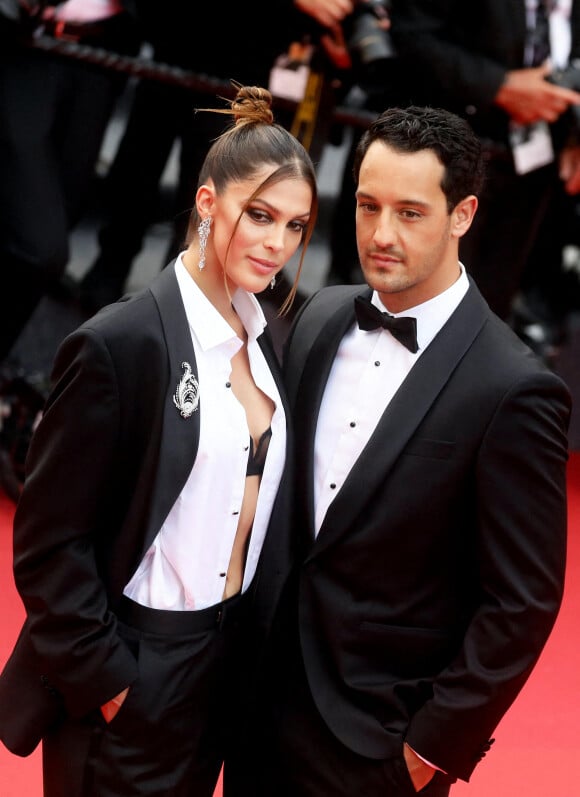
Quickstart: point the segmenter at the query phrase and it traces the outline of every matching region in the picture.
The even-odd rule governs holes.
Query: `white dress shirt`
[[[199,389],[200,437],[197,456],[188,480],[146,555],[125,590],[125,594],[138,603],[157,609],[184,610],[202,609],[221,601],[245,487],[250,435],[245,412],[229,385],[232,358],[244,344],[204,295],[187,272],[179,255],[175,269],[191,332],[196,359]],[[257,341],[267,322],[256,297],[239,289],[233,297],[233,304],[248,334],[247,348],[251,371],[256,384],[276,404],[271,424],[272,434],[260,486],[255,517],[250,538],[242,589],[246,590],[254,575],[284,466],[286,445],[286,418],[275,382]]]
[[[469,286],[464,267],[460,264],[461,274],[455,283],[445,291],[432,299],[395,316],[411,316],[417,319],[418,352],[412,353],[385,329],[363,331],[355,323],[340,343],[322,399],[315,436],[314,488],[315,492],[315,533],[319,532],[328,508],[342,487],[354,463],[367,443],[389,403],[413,366],[461,301]],[[371,301],[382,311],[386,310],[375,291]]]
[[[572,0],[552,0],[549,6],[550,10],[548,15],[549,23],[550,47],[550,60],[553,68],[564,68],[568,62],[571,46],[571,12]],[[536,12],[539,0],[526,0],[526,12],[528,29],[534,29]],[[527,46],[524,62],[528,66],[531,62],[532,56],[529,46]]]

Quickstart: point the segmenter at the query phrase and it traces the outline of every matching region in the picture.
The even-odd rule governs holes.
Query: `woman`
[[[256,294],[266,289],[302,245],[298,276],[317,213],[315,172],[308,153],[290,133],[273,122],[269,91],[241,86],[229,109],[236,123],[212,145],[200,174],[188,248],[144,290],[104,309],[67,338],[58,350],[53,373],[54,387],[30,447],[27,476],[15,519],[15,578],[27,612],[27,622],[0,682],[0,736],[11,750],[26,756],[43,737],[44,797],[128,797],[132,795],[211,796],[224,759],[226,784],[229,741],[235,749],[243,719],[241,696],[249,693],[249,675],[276,599],[289,551],[286,525],[289,511],[286,415],[276,359]],[[282,311],[292,303],[295,283]]]

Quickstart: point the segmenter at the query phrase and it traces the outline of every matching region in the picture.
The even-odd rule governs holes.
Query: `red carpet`
[[[496,731],[496,742],[489,754],[478,766],[469,784],[459,783],[452,789],[452,797],[510,797],[520,794],[530,797],[575,797],[580,793],[575,768],[580,752],[580,643],[578,619],[580,615],[580,451],[571,455],[568,474],[569,490],[569,553],[566,586],[563,604],[553,632],[535,670],[517,700]],[[14,506],[0,493],[0,607],[3,629],[0,639],[0,667],[4,663],[10,651],[23,615],[22,608],[14,588],[11,567],[11,523]],[[12,755],[0,744],[0,797],[41,797],[40,749],[27,759]],[[221,787],[217,788],[215,797],[221,797]]]

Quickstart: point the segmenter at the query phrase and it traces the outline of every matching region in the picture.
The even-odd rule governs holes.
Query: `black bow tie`
[[[417,353],[418,347],[416,329],[416,319],[412,317],[394,317],[379,309],[368,299],[358,296],[355,300],[355,311],[358,324],[360,329],[368,331],[381,327],[386,329],[412,353]]]

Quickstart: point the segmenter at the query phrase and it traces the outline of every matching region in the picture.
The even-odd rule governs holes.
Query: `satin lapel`
[[[292,557],[292,540],[291,524],[293,484],[293,427],[288,399],[282,377],[280,363],[273,344],[269,330],[267,328],[257,340],[270,369],[281,397],[286,419],[286,456],[284,469],[277,493],[263,546],[256,579],[256,590],[260,581],[264,586],[265,594],[269,595],[266,603],[270,606],[272,593],[269,585],[280,569],[286,570],[290,565]],[[267,562],[266,567],[262,566],[261,562]]]
[[[257,341],[269,367],[281,397],[286,419],[287,450],[285,476],[291,472],[292,454],[294,446],[293,441],[293,425],[291,421],[291,415],[289,403],[282,377],[280,362],[275,350],[269,330],[267,328],[263,334],[258,337]]]
[[[342,302],[328,319],[311,346],[303,371],[298,391],[294,416],[295,420],[295,457],[297,465],[297,486],[298,494],[305,502],[308,528],[313,528],[314,518],[314,441],[319,410],[327,380],[338,348],[342,338],[355,321],[354,300],[351,296],[348,300]],[[363,295],[370,295],[370,291],[365,291]]]
[[[369,507],[378,488],[437,397],[478,334],[489,315],[489,310],[478,291],[472,285],[462,302],[413,368],[387,407],[367,445],[360,456],[339,493],[329,507],[311,555],[315,555],[336,541],[345,531],[353,526],[357,516],[365,506]]]
[[[188,363],[197,379],[197,366],[189,326],[172,263],[166,267],[154,281],[150,288],[157,304],[167,348],[168,364],[168,380],[165,386],[164,414],[159,451],[159,462],[150,505],[151,509],[147,536],[149,543],[160,529],[189,475],[197,453],[200,429],[200,414],[203,410],[203,386],[200,384],[198,409],[187,418],[183,418],[173,400],[176,389],[184,373],[184,363]]]
[[[288,427],[289,407],[286,392],[283,382],[281,372],[280,362],[275,350],[269,330],[267,329],[258,337],[257,341],[269,367],[281,396],[287,419],[287,425]]]

